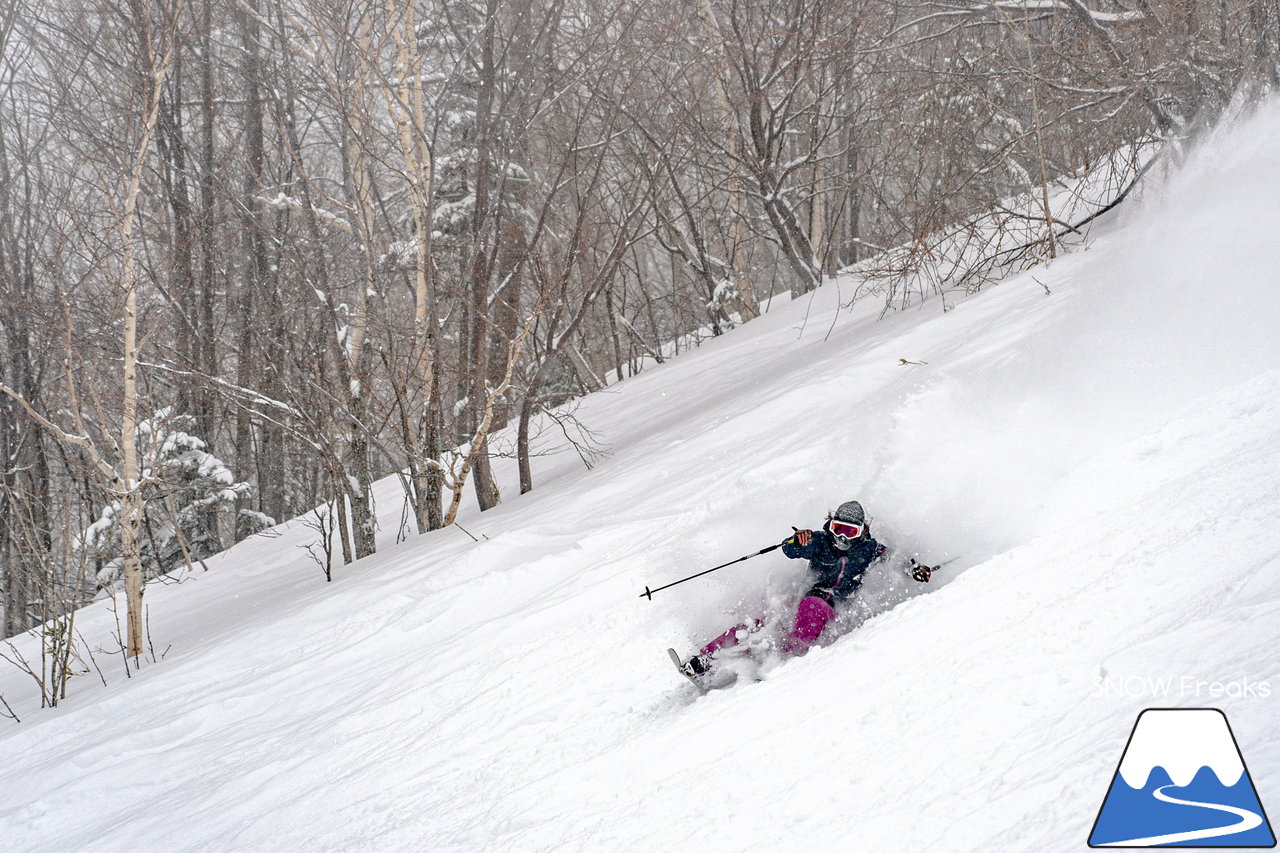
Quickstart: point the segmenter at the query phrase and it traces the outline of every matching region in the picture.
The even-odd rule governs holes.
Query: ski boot
[[[701,688],[705,689],[706,685],[703,677],[711,670],[709,658],[701,655],[695,655],[686,660],[682,661],[678,653],[673,649],[668,649],[669,655],[677,669],[692,682]]]

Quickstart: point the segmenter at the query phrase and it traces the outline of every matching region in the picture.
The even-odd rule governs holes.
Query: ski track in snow
[[[1144,706],[1215,706],[1228,712],[1264,804],[1280,793],[1280,729],[1275,698],[1106,694],[1098,680],[1189,675],[1203,681],[1280,681],[1280,350],[1274,260],[1280,253],[1279,107],[1272,103],[1200,153],[1135,212],[1121,211],[1091,247],[942,310],[938,301],[877,321],[878,303],[842,309],[831,286],[583,402],[577,413],[610,449],[590,473],[547,433],[533,494],[516,499],[514,470],[501,467],[507,502],[461,519],[481,542],[449,529],[393,545],[401,505],[395,480],[380,483],[381,552],[325,582],[300,547],[315,537],[297,521],[235,547],[181,585],[148,587],[152,637],[166,658],[126,680],[116,655],[98,654],[109,685],[78,676],[63,707],[40,712],[21,673],[0,670],[0,691],[25,721],[0,727],[0,849],[20,851],[251,850],[897,850],[1082,850],[1135,716]],[[701,695],[673,671],[664,648],[688,651],[740,618],[763,612],[784,618],[804,584],[802,566],[772,553],[642,600],[639,592],[773,543],[851,497],[865,502],[879,539],[931,561],[959,556],[925,588],[882,568],[869,579],[857,629],[801,659],[763,665],[760,680]],[[96,646],[109,647],[115,620],[102,603],[84,611],[77,624]]]

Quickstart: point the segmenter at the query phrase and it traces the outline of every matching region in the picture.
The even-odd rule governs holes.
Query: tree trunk
[[[121,424],[121,453],[119,481],[116,485],[121,507],[120,519],[122,560],[127,606],[127,655],[137,660],[141,654],[143,634],[142,627],[143,571],[141,556],[140,526],[145,508],[139,480],[139,461],[136,443],[138,395],[137,386],[137,300],[133,269],[133,256],[131,228],[133,209],[131,203],[127,211],[128,221],[124,227],[125,251],[124,288],[125,293],[123,355],[123,410]]]
[[[192,396],[192,414],[195,419],[196,434],[214,451],[217,429],[214,397],[209,383],[218,373],[215,318],[216,312],[216,271],[214,255],[215,193],[214,94],[212,43],[212,0],[204,0],[201,24],[201,82],[200,211],[197,222],[201,264],[193,307],[194,344],[192,356],[196,375]],[[218,510],[211,509],[202,513],[200,520],[201,536],[206,538],[209,554],[224,548],[223,528],[234,531],[235,524],[219,518]]]
[[[277,332],[280,308],[270,297],[270,271],[264,232],[262,195],[265,187],[265,140],[257,5],[255,0],[248,0],[249,13],[241,12],[239,16],[243,49],[245,146],[244,201],[241,207],[241,229],[244,241],[244,272],[238,294],[237,384],[243,388],[260,388],[269,397],[279,399],[282,382],[280,375],[282,348],[275,334],[266,334],[271,353],[258,353],[255,331],[265,325]],[[283,438],[277,429],[266,423],[256,423],[248,411],[241,409],[237,415],[235,444],[241,470],[257,469],[257,507],[272,518],[281,519],[285,516],[283,474]]]
[[[530,452],[529,433],[530,423],[534,407],[534,398],[532,394],[534,389],[530,388],[522,400],[517,432],[517,456],[520,487],[520,493],[525,494],[532,491],[533,487]]]
[[[734,284],[737,297],[735,304],[743,321],[747,322],[759,316],[759,306],[752,286],[747,258],[742,205],[746,192],[740,173],[735,168],[728,187],[729,200],[730,242],[729,250],[735,279]],[[740,161],[742,152],[741,136],[737,124],[737,116],[732,104],[725,79],[730,70],[725,53],[724,39],[709,0],[700,0],[699,14],[704,34],[713,47],[717,62],[715,94],[730,161],[735,164]]]
[[[471,319],[468,360],[470,383],[468,391],[468,425],[475,442],[468,452],[473,472],[475,493],[480,510],[485,511],[500,503],[501,496],[492,472],[487,443],[487,430],[481,436],[482,411],[493,412],[486,404],[493,390],[489,388],[488,345],[490,336],[489,287],[492,271],[490,260],[490,229],[494,227],[491,194],[496,175],[492,134],[494,101],[497,85],[494,48],[498,2],[488,0],[481,49],[480,77],[476,114],[477,173],[475,179],[475,235],[471,271],[470,315]]]
[[[615,309],[613,297],[613,287],[611,286],[605,289],[605,305],[606,315],[610,336],[611,355],[616,371],[618,383],[623,380],[623,361],[617,316]]]
[[[404,0],[402,8],[396,9],[396,0],[387,0],[387,13],[394,20],[398,15],[401,25],[392,29],[397,48],[398,84],[393,112],[397,122],[414,225],[415,249],[414,293],[415,307],[410,376],[410,381],[416,381],[422,407],[417,420],[417,429],[406,423],[404,438],[412,478],[415,518],[419,534],[438,528],[441,516],[440,472],[433,465],[439,461],[438,432],[434,426],[438,405],[438,391],[435,372],[435,330],[437,324],[431,282],[431,237],[432,155],[428,141],[415,19],[414,0]]]
[[[113,489],[121,504],[120,519],[123,569],[127,606],[127,656],[140,661],[143,636],[143,574],[139,533],[145,506],[140,480],[140,461],[137,447],[138,403],[137,366],[138,344],[138,308],[135,258],[137,250],[134,227],[148,153],[157,126],[164,82],[172,67],[176,50],[174,26],[177,22],[169,21],[168,43],[160,55],[150,52],[146,73],[140,82],[145,104],[140,137],[118,210],[117,226],[121,245],[121,257],[119,291],[123,296],[123,393],[119,463]],[[146,50],[154,51],[148,25]]]
[[[376,552],[376,522],[371,499],[372,474],[369,447],[369,433],[367,396],[370,392],[365,347],[368,326],[369,300],[377,285],[374,249],[375,226],[372,175],[365,145],[372,126],[367,89],[366,66],[373,61],[370,14],[367,3],[362,2],[356,39],[358,69],[350,82],[352,90],[346,123],[353,233],[360,244],[363,278],[359,283],[348,332],[347,352],[338,355],[346,358],[348,375],[342,392],[347,395],[348,471],[350,482],[344,484],[351,501],[353,543],[357,560]]]

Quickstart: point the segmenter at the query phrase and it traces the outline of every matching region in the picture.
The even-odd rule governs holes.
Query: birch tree
[[[151,4],[138,0],[121,9],[98,7],[91,10],[115,26],[121,38],[101,48],[120,52],[107,63],[126,69],[123,109],[135,129],[118,159],[112,150],[101,151],[96,173],[113,227],[115,246],[99,260],[120,308],[119,320],[120,336],[121,392],[118,427],[109,449],[90,435],[81,416],[73,363],[65,368],[74,426],[63,427],[36,410],[33,405],[6,384],[0,390],[19,401],[28,414],[65,444],[88,456],[108,492],[120,505],[122,569],[127,607],[125,646],[127,656],[138,663],[143,647],[143,576],[140,529],[145,507],[137,444],[139,417],[138,367],[140,344],[139,329],[138,220],[144,175],[157,126],[162,94],[177,47],[177,26],[181,3]]]
[[[441,473],[438,462],[441,452],[438,417],[441,398],[436,375],[436,328],[439,323],[431,279],[431,246],[433,227],[433,156],[426,114],[426,98],[414,0],[386,0],[386,10],[396,49],[393,95],[389,101],[403,161],[402,178],[406,185],[412,220],[414,310],[409,375],[417,387],[418,408],[411,413],[407,399],[401,404],[403,436],[412,488],[416,523],[419,534],[440,527],[443,521],[440,505]]]

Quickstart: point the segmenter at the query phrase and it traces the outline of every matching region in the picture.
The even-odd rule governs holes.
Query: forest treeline
[[[498,454],[517,458],[521,492],[534,488],[539,414],[671,355],[671,348],[752,320],[775,293],[808,291],[838,269],[905,245],[927,254],[929,236],[1062,176],[1079,175],[1141,141],[1184,136],[1219,112],[1246,85],[1275,83],[1280,10],[1274,0],[995,0],[991,2],[748,0],[0,0],[0,582],[5,637],[56,619],[119,582],[129,595],[128,655],[140,653],[142,580],[200,560],[267,525],[308,511],[324,540],[326,570],[375,551],[374,480],[399,471],[410,533],[451,524],[465,495],[487,510],[502,499],[491,465]],[[1053,252],[1057,227],[1046,203],[1027,259]],[[554,425],[587,446],[590,430],[559,409]],[[893,302],[895,262],[885,266],[885,295]]]

